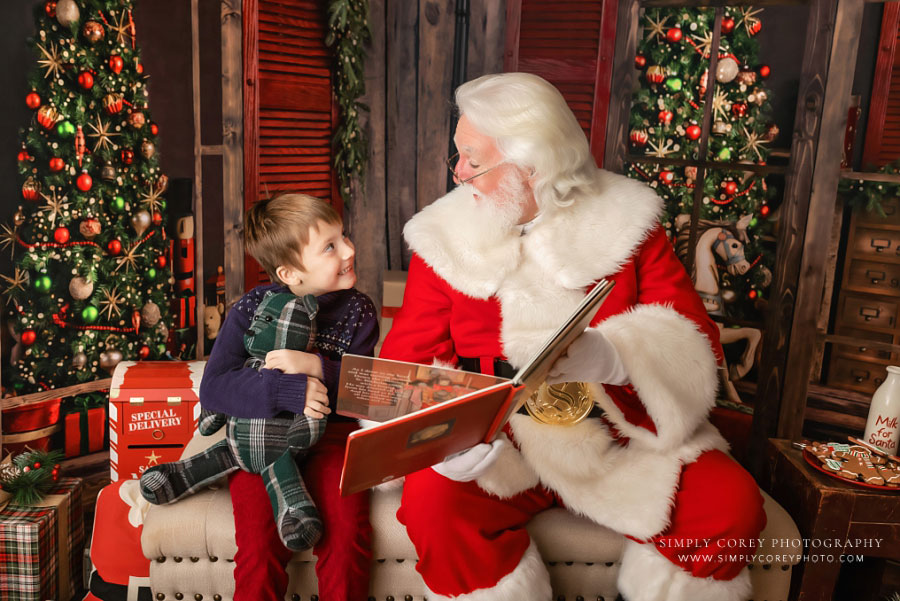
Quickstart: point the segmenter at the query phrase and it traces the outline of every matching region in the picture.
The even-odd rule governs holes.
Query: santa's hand
[[[475,480],[484,474],[496,460],[505,445],[510,444],[504,439],[498,439],[490,443],[481,443],[454,455],[449,456],[442,462],[432,466],[433,470],[451,480],[462,482]]]
[[[604,383],[616,385],[625,385],[629,383],[629,378],[616,348],[598,329],[587,329],[569,346],[565,354],[560,357],[551,368],[547,381],[550,385],[561,382],[583,382]]]

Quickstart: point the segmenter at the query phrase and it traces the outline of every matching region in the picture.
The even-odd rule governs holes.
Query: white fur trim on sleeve
[[[481,489],[502,499],[509,498],[538,485],[539,481],[538,475],[525,460],[517,448],[510,443],[504,446],[498,457],[486,473],[476,480]],[[497,437],[509,440],[505,433]]]
[[[619,430],[637,444],[659,450],[670,451],[683,444],[705,420],[715,401],[717,386],[715,357],[708,339],[691,320],[676,312],[673,308],[661,305],[640,305],[627,312],[611,317],[597,326],[616,348],[634,387],[655,425],[657,433],[630,424],[608,396],[602,394],[598,400]]]

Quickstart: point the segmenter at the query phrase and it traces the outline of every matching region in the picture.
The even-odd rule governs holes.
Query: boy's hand
[[[314,377],[308,377],[307,382],[306,405],[303,413],[308,417],[313,418],[323,418],[332,411],[328,408],[329,401],[325,385],[318,379]]]
[[[322,371],[321,359],[315,354],[295,350],[281,349],[272,351],[266,353],[265,369],[277,369],[286,374],[305,374],[320,379],[324,379]]]

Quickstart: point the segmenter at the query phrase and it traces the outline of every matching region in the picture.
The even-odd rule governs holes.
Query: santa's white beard
[[[481,218],[488,222],[497,224],[501,229],[511,229],[521,221],[525,206],[528,192],[524,179],[521,174],[512,170],[501,179],[496,190],[489,194],[484,194],[473,189],[478,209],[481,213]]]

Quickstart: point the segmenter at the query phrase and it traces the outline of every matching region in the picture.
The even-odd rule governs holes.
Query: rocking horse
[[[691,277],[696,290],[709,314],[725,317],[725,304],[734,300],[734,292],[722,291],[720,286],[718,261],[722,262],[729,274],[734,276],[746,274],[751,265],[744,255],[744,246],[748,239],[746,231],[752,216],[748,215],[739,219],[737,223],[721,221],[700,220]],[[727,367],[727,376],[722,378],[723,389],[729,401],[740,403],[740,398],[732,382],[741,379],[752,368],[757,348],[761,339],[761,333],[758,329],[746,327],[728,328],[717,322],[721,343],[725,345],[744,340],[746,344],[738,363]],[[676,253],[685,264],[689,251],[690,215],[682,214],[675,218],[676,235],[675,240]]]

